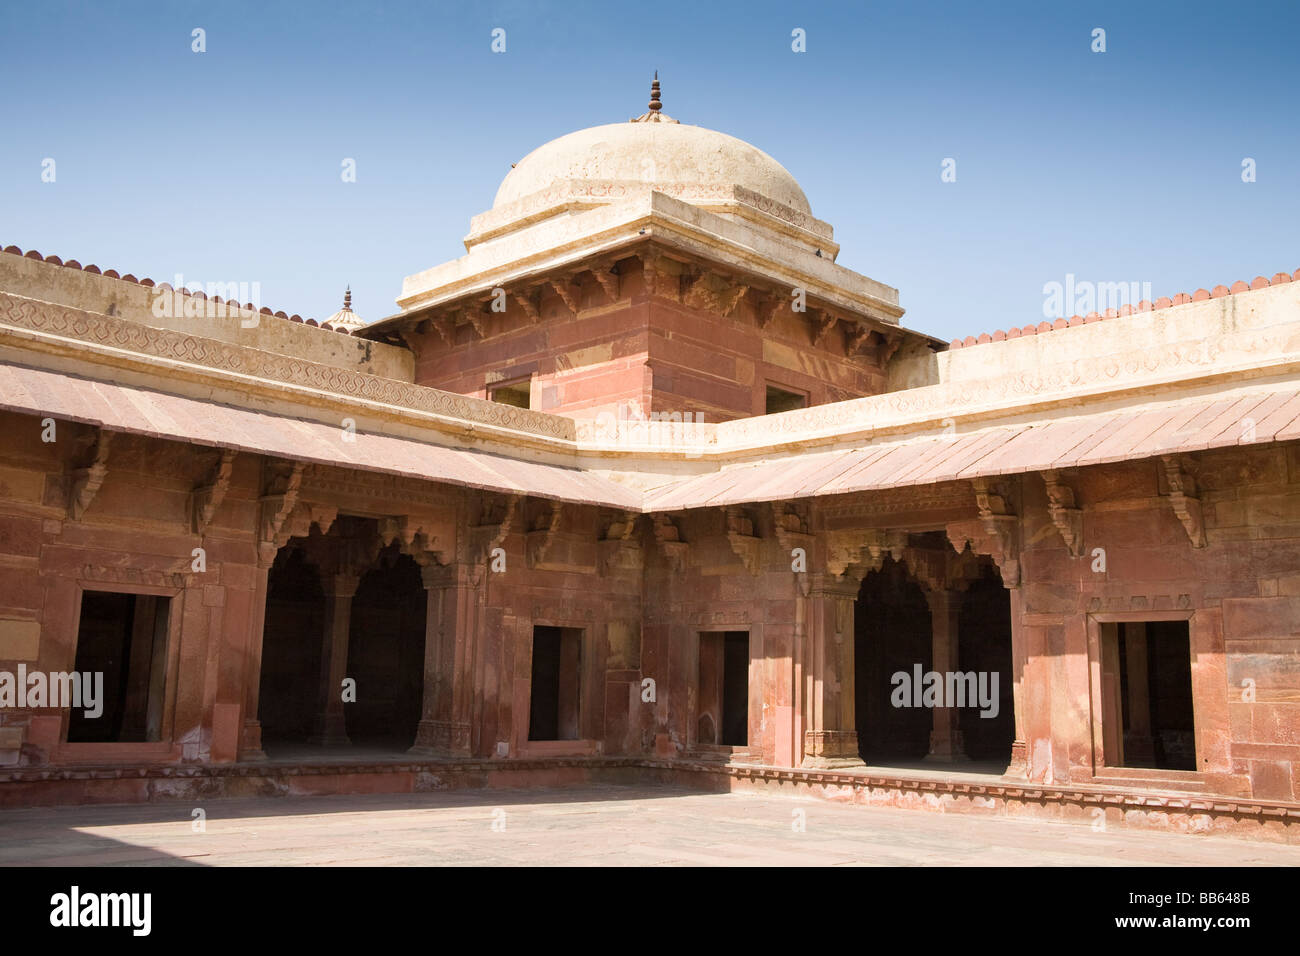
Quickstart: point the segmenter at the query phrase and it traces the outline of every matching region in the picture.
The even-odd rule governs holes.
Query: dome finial
[[[651,96],[647,112],[638,117],[633,118],[631,122],[653,122],[676,123],[679,122],[662,112],[662,105],[659,79],[656,69],[651,86]]]
[[[350,311],[351,309],[351,301],[350,284],[346,287],[343,305],[343,309]]]

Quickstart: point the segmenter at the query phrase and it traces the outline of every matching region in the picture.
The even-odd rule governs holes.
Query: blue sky
[[[164,281],[259,282],[264,306],[321,318],[338,308],[345,283],[366,320],[392,314],[402,277],[460,255],[471,216],[488,208],[509,165],[540,144],[574,129],[625,119],[644,111],[650,73],[660,70],[666,113],[749,140],[778,159],[801,182],[817,216],[834,225],[842,264],[900,289],[905,325],[947,338],[1042,320],[1045,282],[1148,282],[1155,297],[1300,268],[1299,3],[676,3],[241,3],[47,3],[0,8],[0,245],[12,244]],[[357,182],[340,181],[343,158],[357,160]],[[941,162],[956,159],[957,182],[941,183]],[[207,52],[191,52],[191,30],[205,29]],[[791,52],[792,29],[806,30],[807,52]],[[506,29],[506,53],[489,49],[495,27]],[[1093,29],[1106,29],[1106,53],[1091,52]],[[1245,157],[1256,160],[1256,182],[1241,182]],[[40,181],[46,157],[56,160],[56,182]]]

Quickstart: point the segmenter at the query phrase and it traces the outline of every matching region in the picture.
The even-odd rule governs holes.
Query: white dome
[[[792,175],[767,153],[735,137],[701,127],[671,122],[631,122],[590,127],[552,140],[525,156],[505,178],[495,197],[494,208],[502,207],[538,192],[559,181],[572,180],[643,183],[652,186],[700,186],[740,186],[810,216],[812,210],[804,193]]]

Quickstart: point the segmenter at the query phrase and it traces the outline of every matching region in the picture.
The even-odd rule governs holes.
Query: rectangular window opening
[[[533,636],[529,741],[580,740],[582,644],[582,629],[545,626],[535,626]]]
[[[531,407],[531,379],[523,379],[497,385],[490,388],[489,393],[490,400],[497,403],[527,409]]]
[[[1108,766],[1183,771],[1197,770],[1194,725],[1189,622],[1183,621],[1120,622],[1102,626],[1103,722],[1105,762]]]
[[[697,744],[705,745],[746,746],[748,742],[748,706],[749,632],[731,632],[705,632],[700,635],[698,686]]]
[[[74,669],[80,680],[83,706],[70,707],[68,742],[152,742],[161,741],[170,599],[151,595],[87,591],[82,596]],[[95,702],[102,711],[96,716],[86,716],[90,708],[86,693],[98,685],[97,675],[102,673],[102,700]]]
[[[774,414],[808,407],[808,397],[806,393],[799,393],[768,384],[766,388],[766,405],[765,414]]]

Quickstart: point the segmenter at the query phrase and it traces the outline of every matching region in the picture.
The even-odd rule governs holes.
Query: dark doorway
[[[353,743],[406,750],[414,742],[422,710],[427,599],[419,567],[413,559],[391,548],[381,553],[376,566],[362,577],[352,602],[347,675],[356,681],[356,701],[345,705],[348,734]]]
[[[68,742],[148,742],[161,740],[170,604],[170,599],[150,595],[85,591],[82,600],[74,667],[80,687],[80,706],[70,707]],[[96,716],[87,716],[87,693],[95,694],[96,674],[102,674],[102,711]],[[59,692],[65,697],[71,683]]]
[[[904,566],[886,556],[881,570],[866,574],[855,607],[855,705],[860,756],[868,764],[921,761],[928,754],[933,723],[932,711],[923,707],[892,707],[893,675],[900,672],[911,675],[918,663],[924,673],[932,667],[932,638],[930,610],[921,587],[908,575]]]
[[[748,631],[730,631],[726,632],[707,632],[700,634],[696,731],[697,743],[704,745],[744,746],[748,745],[748,709],[749,693],[748,682],[750,658]]]
[[[582,648],[582,629],[535,625],[533,635],[529,732],[529,741],[575,740],[580,738],[580,719]]]
[[[1114,766],[1189,771],[1197,769],[1195,745],[1189,622],[1181,621],[1122,622],[1103,628],[1103,694],[1118,684],[1118,708],[1113,700],[1103,700],[1103,721],[1119,711],[1123,738],[1117,741],[1112,733],[1107,733],[1107,763]]]
[[[959,721],[967,756],[977,761],[1009,764],[1015,733],[1014,704],[1013,700],[1014,676],[1012,670],[1010,597],[995,567],[985,564],[983,577],[971,584],[963,596],[958,625],[958,667],[960,671],[988,676],[987,689],[992,690],[991,675],[997,674],[996,715],[982,716],[993,709],[970,705],[960,710]]]
[[[324,597],[317,568],[309,562],[302,548],[290,547],[281,550],[269,572],[259,696],[259,717],[266,746],[287,742],[302,743],[311,735],[319,704]]]

